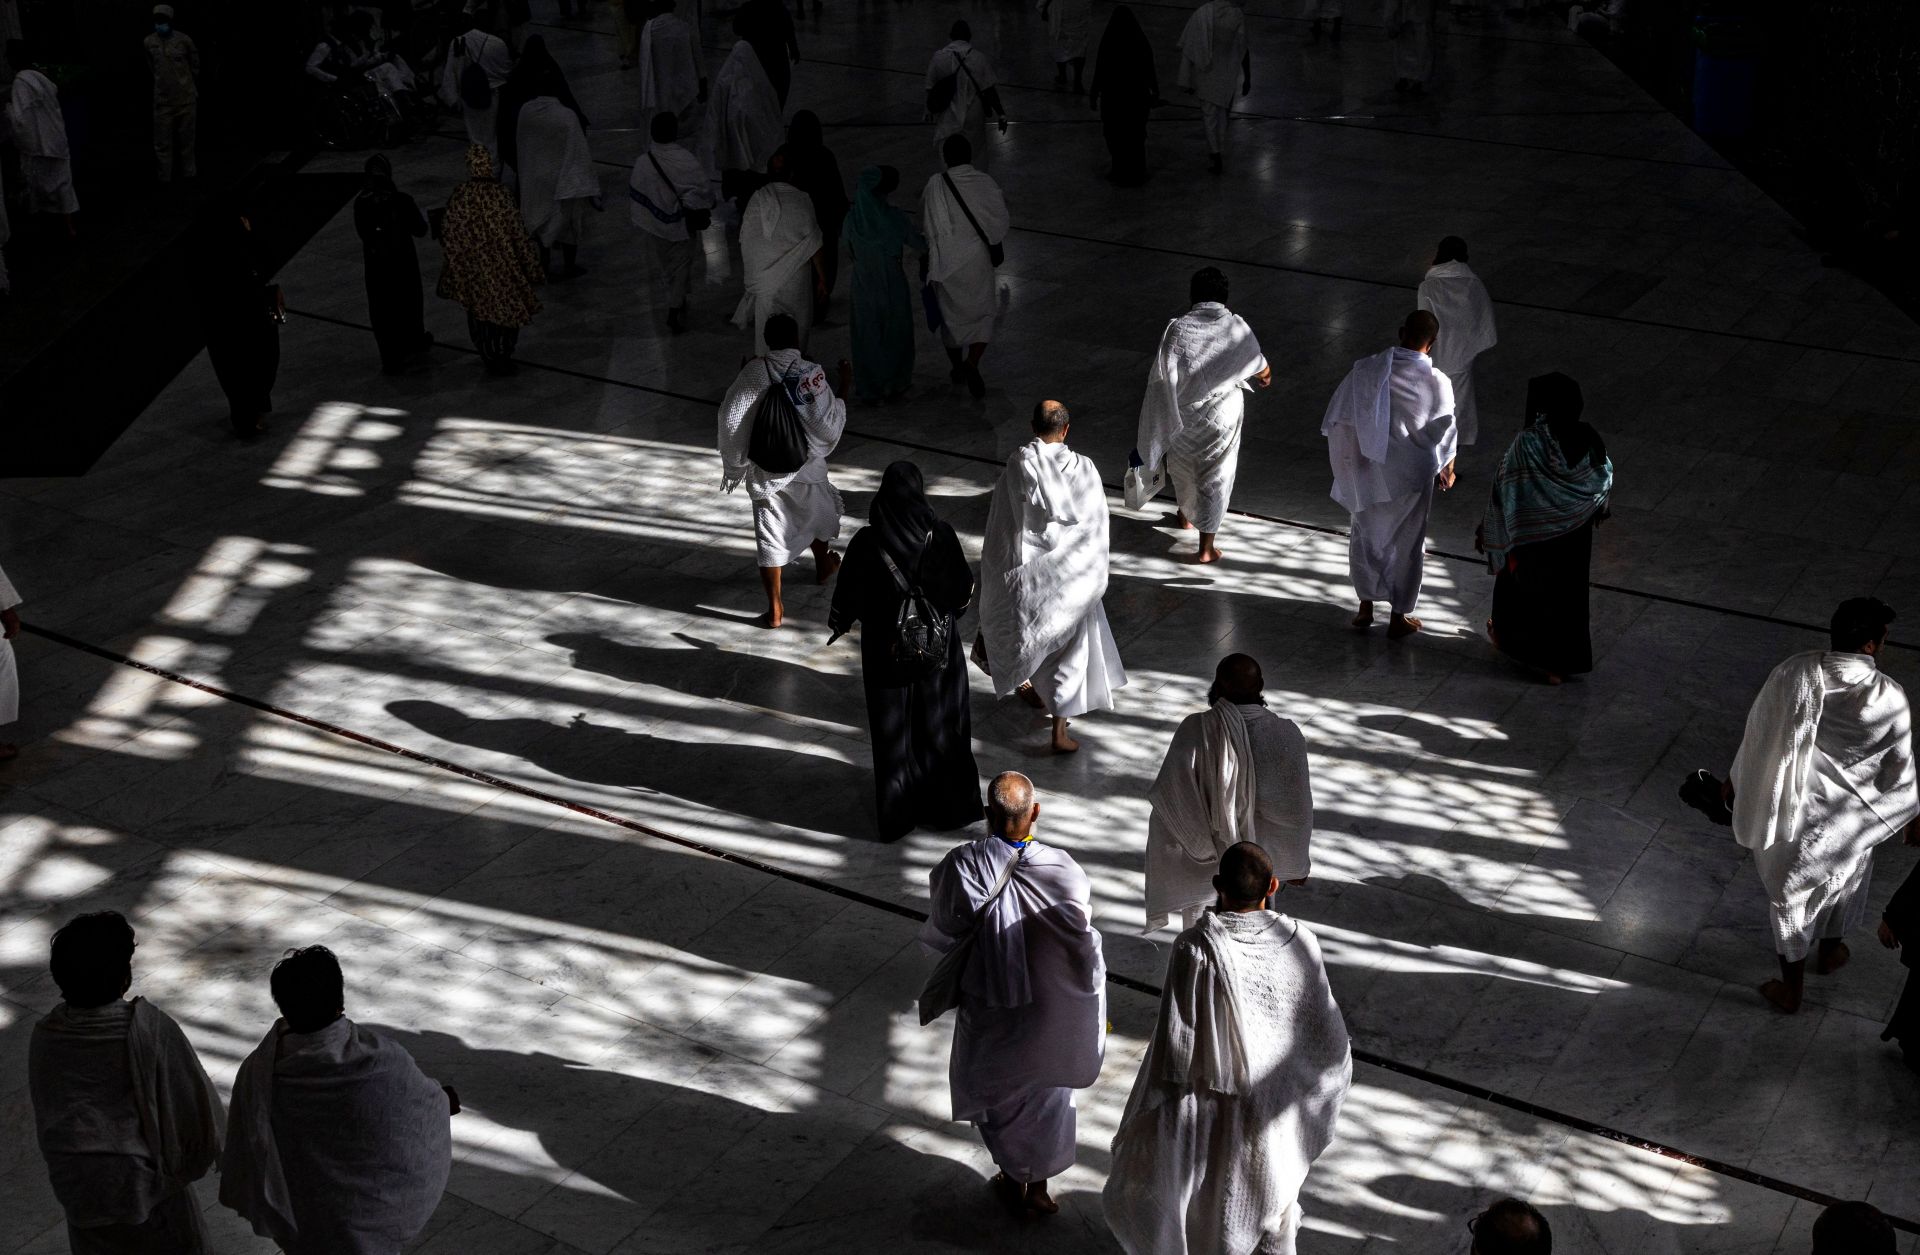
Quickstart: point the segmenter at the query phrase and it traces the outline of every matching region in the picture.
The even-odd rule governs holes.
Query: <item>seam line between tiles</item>
[[[1590,589],[1823,635],[1824,627],[1759,612],[1743,610],[1676,596],[1590,580]],[[518,359],[522,366],[711,408],[719,405],[719,400],[528,359]],[[1004,461],[982,454],[953,450],[889,435],[877,434],[848,426],[843,434],[857,439],[999,467]],[[1350,536],[1348,530],[1245,509],[1229,508],[1229,515],[1285,528],[1342,538]],[[288,307],[287,314],[344,328],[370,332],[371,327],[350,320]],[[1448,561],[1484,567],[1485,557],[1428,547],[1424,554]],[[453,343],[437,341],[435,347],[478,357],[477,349]],[[1920,652],[1920,642],[1888,641],[1889,648]],[[1105,489],[1118,495],[1121,486],[1103,481]],[[1171,504],[1172,498],[1163,494],[1151,500]]]
[[[26,623],[24,632],[287,721],[296,723],[457,776],[555,806],[670,844],[919,922],[926,922],[925,911],[660,829],[649,824],[362,733],[331,722],[294,712],[260,699],[197,680],[47,628]],[[1351,1050],[1354,1060],[1427,1084],[1737,1180],[1825,1206],[1841,1201],[1832,1195],[1713,1158],[1694,1154],[1596,1122],[1359,1048]],[[1109,970],[1106,982],[1158,1000],[1160,987]],[[1890,1215],[1892,1225],[1908,1233],[1920,1234],[1920,1223]]]

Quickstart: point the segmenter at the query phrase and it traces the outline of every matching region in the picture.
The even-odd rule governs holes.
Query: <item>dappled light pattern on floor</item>
[[[1192,109],[1169,107],[1152,126],[1153,184],[1124,194],[1096,181],[1098,122],[1048,79],[1034,14],[1016,7],[975,16],[1019,122],[992,157],[1015,218],[986,401],[967,400],[924,335],[912,399],[854,411],[832,470],[856,526],[889,461],[915,459],[935,505],[976,556],[994,475],[1042,394],[1072,406],[1075,443],[1118,483],[1151,350],[1202,257],[1224,266],[1278,380],[1252,401],[1240,479],[1219,565],[1199,568],[1162,505],[1115,513],[1109,611],[1131,680],[1115,709],[1075,721],[1079,755],[1047,755],[1044,722],[972,677],[980,766],[1026,770],[1042,790],[1041,832],[1086,866],[1113,971],[1157,986],[1171,934],[1141,937],[1145,793],[1177,721],[1199,708],[1217,657],[1240,649],[1263,662],[1271,706],[1302,724],[1314,758],[1315,877],[1282,904],[1317,929],[1355,1043],[1383,1058],[1715,1159],[1920,1219],[1920,1085],[1876,1039],[1902,971],[1869,942],[1789,1020],[1753,994],[1772,965],[1760,887],[1743,852],[1674,797],[1685,771],[1727,764],[1751,691],[1840,596],[1872,591],[1919,616],[1920,330],[1800,247],[1777,209],[1584,46],[1543,25],[1456,28],[1428,102],[1394,104],[1380,32],[1356,21],[1337,52],[1256,3],[1255,83],[1226,177],[1202,181]],[[141,934],[135,987],[181,1019],[222,1087],[273,1017],[264,973],[285,947],[323,941],[342,955],[353,1016],[385,1027],[463,1096],[452,1185],[420,1252],[1113,1251],[1098,1207],[1109,1142],[1152,1023],[1152,999],[1115,985],[1107,1068],[1080,1104],[1080,1163],[1054,1186],[1063,1214],[1043,1227],[1011,1224],[989,1204],[979,1141],[946,1118],[947,1023],[921,1030],[911,1004],[926,970],[911,916],[953,834],[877,842],[856,645],[826,645],[826,590],[790,581],[787,631],[765,633],[746,502],[720,494],[712,409],[747,344],[725,320],[740,286],[718,232],[709,237],[689,335],[671,339],[623,208],[635,90],[604,29],[546,28],[587,112],[611,204],[589,227],[586,279],[548,290],[511,382],[444,346],[427,374],[378,375],[349,214],[335,220],[278,276],[290,298],[275,429],[257,446],[231,443],[206,361],[195,362],[84,480],[0,482],[0,554],[34,623],[315,722],[301,722],[32,635],[17,641],[27,701],[0,819],[0,1253],[64,1250],[22,1087],[29,1025],[58,999],[43,969],[50,932],[78,910],[123,909]],[[1404,315],[1432,240],[1464,233],[1498,303],[1502,341],[1480,376],[1483,430],[1506,431],[1527,376],[1559,367],[1580,378],[1621,473],[1615,516],[1596,543],[1595,673],[1557,690],[1530,683],[1479,638],[1491,584],[1469,547],[1498,447],[1472,449],[1437,513],[1418,640],[1356,635],[1317,419],[1334,381]],[[1572,1252],[1801,1252],[1815,1208],[1788,1195],[1383,1069],[1362,1066],[1336,1142],[1308,1183],[1306,1253],[1463,1249],[1463,1221],[1498,1192],[1532,1197]],[[793,103],[821,112],[845,172],[882,160],[902,167],[905,205],[932,168],[918,79],[949,18],[935,8],[845,4],[803,24]],[[401,184],[434,205],[461,169],[458,143],[433,137],[394,155]],[[526,795],[530,790],[811,879],[786,879]],[[210,1205],[218,1252],[267,1249]],[[1169,47],[1183,10],[1141,6],[1156,47]],[[1914,862],[1892,847],[1879,854],[1877,904]],[[842,303],[812,349],[829,363],[847,346]],[[442,345],[465,344],[458,311],[428,298]]]

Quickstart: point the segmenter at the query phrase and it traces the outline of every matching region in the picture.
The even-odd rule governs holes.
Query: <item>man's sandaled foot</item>
[[[1801,996],[1792,993],[1783,981],[1776,979],[1763,983],[1758,990],[1762,997],[1777,1010],[1787,1014],[1796,1014],[1801,1005]]]
[[[824,585],[829,581],[840,568],[842,564],[842,557],[836,552],[829,550],[825,557],[817,562],[816,583]]]
[[[1846,965],[1850,958],[1850,949],[1842,942],[1830,947],[1822,945],[1813,967],[1816,974],[1829,975],[1839,970]]]
[[[1368,601],[1359,602],[1359,609],[1351,621],[1351,626],[1359,630],[1364,630],[1370,628],[1374,622],[1373,605]]]
[[[1016,696],[1026,704],[1036,710],[1045,710],[1045,704],[1031,683],[1020,685],[1016,690]]]
[[[1417,633],[1422,629],[1422,622],[1417,617],[1396,615],[1390,622],[1387,632],[1388,639],[1402,639]]]
[[[1044,1182],[1033,1182],[1025,1188],[1025,1207],[1031,1213],[1042,1216],[1056,1214],[1059,1210],[1057,1202],[1051,1198]]]

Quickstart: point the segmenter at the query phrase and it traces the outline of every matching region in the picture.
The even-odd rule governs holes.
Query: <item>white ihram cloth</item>
[[[997,312],[998,284],[989,245],[1003,243],[1010,229],[1010,218],[1001,188],[988,174],[966,162],[930,178],[923,193],[921,228],[928,242],[928,279],[934,286],[942,319],[941,340],[950,348],[991,341]],[[969,209],[980,229],[977,233],[966,214]],[[966,211],[955,196],[956,189],[965,202]]]
[[[1033,1182],[1056,1176],[1074,1163],[1077,1126],[1071,1091],[1092,1085],[1100,1073],[1106,1038],[1105,970],[1100,935],[1091,924],[1090,881],[1068,853],[1033,840],[1018,848],[992,835],[952,849],[930,874],[930,913],[918,936],[927,952],[942,955],[963,941],[1007,861],[1018,855],[1020,863],[981,921],[982,930],[961,978],[950,1065],[953,1119],[974,1122],[998,1167],[1017,1182]]]
[[[701,66],[692,27],[668,12],[652,19],[642,28],[639,42],[640,102],[644,124],[655,112],[666,112],[678,116],[698,102]]]
[[[1423,352],[1395,347],[1356,362],[1331,399],[1321,430],[1328,441],[1334,483],[1331,496],[1352,514],[1349,552],[1351,576],[1360,601],[1387,601],[1396,614],[1409,614],[1417,603],[1422,578],[1424,541],[1437,475],[1457,454],[1451,384]]]
[[[983,540],[980,590],[980,624],[997,697],[1005,697],[1030,680],[1051,715],[1067,718],[1112,706],[1112,690],[1125,686],[1127,679],[1101,600],[1108,584],[1109,514],[1103,485],[1091,460],[1074,452],[1063,442],[1050,444],[1035,438],[1015,452],[995,486]]]
[[[1091,0],[1040,0],[1040,7],[1045,9],[1052,57],[1056,64],[1084,58],[1087,54],[1088,35],[1091,21]]]
[[[1179,724],[1148,797],[1151,804],[1145,863],[1147,933],[1158,931],[1178,912],[1191,921],[1217,896],[1211,882],[1223,853],[1242,840],[1260,845],[1272,859],[1274,875],[1284,882],[1309,877],[1313,806],[1306,743],[1297,725],[1258,704],[1237,704],[1221,700],[1206,711],[1188,716]]]
[[[11,640],[0,639],[0,727],[15,722],[19,716],[20,687],[16,656]],[[0,571],[0,609],[11,609],[21,604],[20,596],[3,571]]]
[[[821,366],[804,359],[797,350],[785,349],[748,361],[737,375],[722,402],[718,420],[718,447],[723,466],[723,491],[729,492],[744,482],[753,506],[758,567],[783,567],[818,540],[830,541],[838,537],[843,506],[839,493],[828,480],[826,460],[841,438],[846,418],[844,401],[832,395]],[[772,475],[753,464],[748,456],[754,407],[771,385],[770,379],[784,380],[807,436],[810,459],[798,470],[787,475]]]
[[[774,182],[764,185],[750,197],[739,227],[744,291],[732,319],[736,326],[752,330],[757,352],[767,353],[763,330],[768,319],[780,313],[791,315],[799,328],[801,348],[806,346],[813,320],[815,279],[812,262],[824,242],[812,200],[806,193],[788,183]]]
[[[36,213],[69,214],[79,211],[77,198],[73,190],[69,143],[56,87],[44,74],[30,68],[18,71],[12,84],[10,104],[11,125],[15,144],[21,156],[29,209]]]
[[[1232,0],[1210,0],[1196,9],[1184,27],[1179,44],[1181,55],[1177,82],[1182,89],[1191,89],[1203,103],[1227,110],[1240,94],[1248,48],[1243,8]]]
[[[585,202],[600,195],[600,183],[578,115],[555,97],[543,96],[530,99],[520,109],[517,128],[518,182],[521,214],[527,233],[544,246],[577,243]]]
[[[924,85],[930,91],[939,80],[952,76],[954,80],[954,94],[947,107],[935,116],[934,146],[937,154],[948,136],[959,133],[967,134],[973,150],[973,164],[984,170],[989,164],[986,129],[985,105],[980,95],[998,84],[987,57],[965,40],[954,40],[934,53],[930,61]]]
[[[295,1034],[279,1019],[241,1066],[235,1079],[219,1200],[249,1221],[256,1233],[274,1240],[289,1255],[394,1255],[424,1227],[444,1193],[451,1165],[449,1099],[439,1084],[425,1075],[403,1047],[343,1016],[318,1032]]]
[[[678,142],[654,143],[636,159],[629,181],[630,223],[659,239],[682,242],[691,238],[684,211],[689,208],[713,208],[714,198],[708,177],[698,158]]]
[[[1787,658],[1773,670],[1751,707],[1730,775],[1734,790],[1732,829],[1738,841],[1751,850],[1769,901],[1776,949],[1788,962],[1804,958],[1815,939],[1839,937],[1864,922],[1874,845],[1901,832],[1919,813],[1910,706],[1902,686],[1879,670],[1872,655],[1814,650]]]
[[[76,1009],[63,1003],[36,1022],[29,1045],[28,1082],[38,1138],[55,1195],[75,1230],[142,1223],[163,1202],[206,1174],[219,1156],[224,1115],[220,1099],[191,1045],[175,1021],[141,998]]]
[[[1454,389],[1456,424],[1461,445],[1473,445],[1477,439],[1477,407],[1473,382],[1473,360],[1498,342],[1492,303],[1483,284],[1464,261],[1450,261],[1430,267],[1417,292],[1417,308],[1435,313],[1440,328],[1431,352],[1434,366],[1447,375]]]
[[[1112,1164],[1103,1195],[1106,1220],[1124,1250],[1135,1255],[1292,1255],[1301,1220],[1297,1196],[1313,1163],[1332,1141],[1353,1073],[1349,1036],[1331,990],[1317,942],[1307,927],[1276,911],[1209,913],[1177,939],[1168,969],[1156,1028],[1112,1144]]]
[[[1268,368],[1260,346],[1247,323],[1218,302],[1202,302],[1169,323],[1160,345],[1142,404],[1135,447],[1149,473],[1157,473],[1163,462],[1173,478],[1177,503],[1189,522],[1202,532],[1216,532],[1225,517],[1235,477],[1244,411],[1244,392],[1250,389],[1250,380]]]
[[[776,93],[752,47],[744,41],[736,42],[712,83],[709,102],[710,132],[707,138],[712,145],[713,164],[716,169],[762,171],[783,139],[782,110]]]

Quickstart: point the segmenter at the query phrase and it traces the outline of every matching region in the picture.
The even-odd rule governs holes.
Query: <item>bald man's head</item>
[[[1007,771],[996,775],[988,785],[987,808],[987,824],[990,832],[1010,840],[1024,840],[1031,830],[1038,809],[1031,780],[1019,772]]]
[[[1260,703],[1264,682],[1259,664],[1249,655],[1234,653],[1223,658],[1216,668],[1216,675],[1208,697],[1208,705],[1222,699],[1239,705]]]
[[[1401,346],[1410,349],[1425,351],[1430,349],[1438,333],[1439,323],[1434,314],[1425,310],[1416,310],[1408,316],[1399,333]]]
[[[1070,415],[1064,403],[1054,399],[1046,399],[1037,403],[1033,412],[1030,426],[1034,434],[1049,444],[1065,440],[1070,423]]]
[[[1259,845],[1249,842],[1240,842],[1228,848],[1222,856],[1213,884],[1221,899],[1222,906],[1229,910],[1243,910],[1256,909],[1277,889],[1271,859]]]

